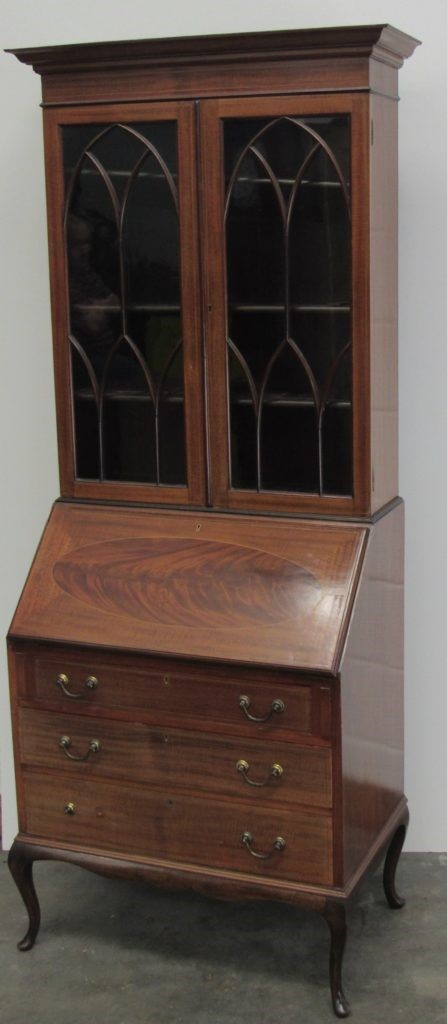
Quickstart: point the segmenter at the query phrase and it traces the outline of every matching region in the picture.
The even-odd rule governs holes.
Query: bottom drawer
[[[152,792],[141,787],[96,781],[60,779],[51,775],[29,772],[24,774],[26,833],[53,841],[63,841],[74,845],[213,867],[317,884],[332,884],[332,822],[330,813],[298,807],[292,811],[276,810],[176,795],[176,791]],[[269,855],[267,859],[256,858],[241,839],[246,831],[252,836],[251,847],[254,852]],[[285,847],[279,851],[273,847],[277,836],[285,840]]]

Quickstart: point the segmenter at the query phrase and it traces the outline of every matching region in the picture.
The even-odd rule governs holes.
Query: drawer
[[[137,708],[139,718],[156,723],[186,724],[191,727],[256,736],[273,734],[293,739],[297,734],[331,736],[331,688],[282,672],[260,671],[235,667],[176,662],[161,659],[81,652],[75,655],[72,649],[48,653],[16,655],[19,700],[57,710],[66,708],[76,713],[107,713],[110,717],[127,714],[130,719]]]
[[[135,780],[153,787],[179,787],[198,793],[265,803],[305,804],[324,807],[331,807],[331,751],[327,747],[309,746],[279,742],[273,737],[256,740],[215,736],[204,733],[156,727],[147,723],[120,721],[21,708],[18,715],[20,760],[26,765],[56,770],[61,774],[72,772],[83,778],[98,777]]]
[[[166,861],[187,863],[282,879],[319,884],[330,884],[332,880],[332,822],[329,811],[298,808],[291,810],[250,806],[233,801],[221,802],[187,796],[168,788],[163,793],[142,787],[96,780],[65,778],[25,771],[24,778],[26,833],[53,843],[63,842],[73,846],[146,857]],[[268,854],[267,859],[257,859],[243,842],[243,835],[249,833],[253,853]],[[283,850],[277,850],[274,845],[277,838],[286,843]]]

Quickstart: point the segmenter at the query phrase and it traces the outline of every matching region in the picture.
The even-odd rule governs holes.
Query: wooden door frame
[[[204,505],[206,492],[205,425],[201,315],[202,311],[199,256],[199,226],[195,137],[196,133],[196,112],[193,101],[172,101],[117,104],[100,104],[44,109],[44,128],[50,268],[57,419],[61,496],[98,500],[130,501],[177,505],[181,504]],[[66,257],[63,226],[64,185],[60,127],[67,125],[145,121],[175,120],[178,125],[179,208],[183,358],[185,393],[185,445],[188,482],[186,486],[171,486],[116,481],[80,480],[76,476],[71,360],[67,332],[69,308]]]
[[[371,457],[370,452],[369,248],[369,94],[341,93],[327,95],[209,99],[201,102],[200,125],[201,151],[201,176],[203,184],[203,272],[206,316],[205,333],[208,372],[207,377],[211,480],[211,503],[216,507],[236,510],[249,509],[254,511],[291,512],[331,515],[367,515],[370,507]],[[353,456],[353,497],[344,497],[309,494],[231,489],[229,471],[230,448],[228,404],[228,375],[226,351],[227,328],[223,158],[222,119],[239,117],[275,117],[283,115],[344,114],[351,116],[352,224]]]

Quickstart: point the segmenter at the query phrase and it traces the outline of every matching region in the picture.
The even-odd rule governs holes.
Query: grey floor
[[[328,931],[325,922],[317,915],[280,905],[220,903],[189,894],[159,892],[143,884],[106,879],[64,864],[36,863],[35,877],[42,910],[42,927],[33,951],[18,953],[16,943],[26,930],[27,917],[8,871],[4,852],[0,866],[0,1018],[3,1024],[84,1024],[234,1024],[324,1024],[335,1021],[329,1003],[327,980]],[[351,912],[344,970],[345,987],[357,1024],[447,1024],[447,855],[402,855],[398,872],[399,889],[408,899],[403,911],[390,911],[384,901],[380,873],[371,879]]]

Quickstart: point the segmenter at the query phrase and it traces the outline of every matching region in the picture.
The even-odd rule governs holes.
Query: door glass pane
[[[230,394],[231,486],[250,489],[341,495],[352,494],[351,273],[350,178],[350,123],[348,115],[301,117],[284,116],[273,119],[231,119],[224,121],[226,258],[227,264],[227,342]]]
[[[145,123],[65,126],[62,131],[66,197],[65,215],[70,317],[69,333],[72,355],[75,421],[76,469],[77,477],[166,484],[186,483],[182,332],[180,302],[179,238],[177,175],[177,133],[175,121]],[[167,415],[166,409],[175,405],[175,414]],[[89,449],[96,452],[95,458],[86,456]],[[87,397],[86,373],[90,391]]]
[[[74,395],[74,412],[76,420],[80,425],[77,437],[77,458],[79,475],[88,478],[99,476],[99,467],[100,463],[99,444],[98,404],[97,400],[95,375],[91,367],[80,349],[78,350],[73,344],[72,355],[72,368]],[[96,438],[96,443],[91,441]]]

